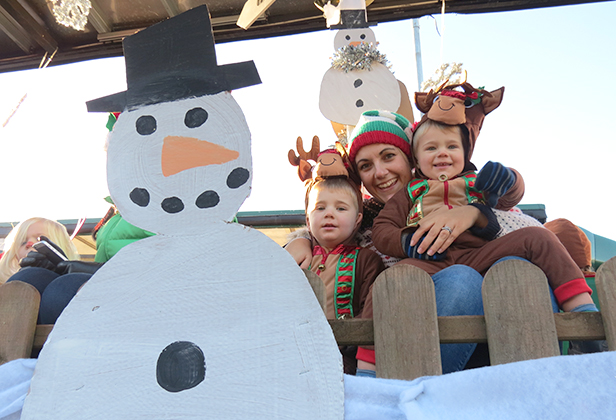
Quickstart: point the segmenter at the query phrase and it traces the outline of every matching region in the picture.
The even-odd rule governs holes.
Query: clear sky
[[[616,1],[526,11],[471,15],[446,15],[444,30],[438,16],[420,18],[424,78],[428,78],[442,62],[463,62],[470,83],[491,90],[506,86],[503,104],[486,118],[472,161],[480,168],[488,160],[498,161],[521,171],[527,184],[523,204],[544,203],[549,219],[564,217],[596,234],[616,239],[616,224],[613,217],[616,200],[610,180],[616,165],[616,137],[613,127],[613,82],[616,65],[616,31],[612,30],[616,12]],[[123,58],[113,58],[29,71],[0,74],[0,165],[1,186],[0,222],[10,222],[37,215],[60,219],[85,217],[100,218],[108,208],[103,199],[106,192],[104,143],[106,115],[86,113],[85,101],[126,89]],[[217,45],[218,64],[254,60],[264,83],[233,92],[243,109],[252,132],[254,169],[253,193],[240,210],[294,210],[303,208],[303,187],[286,157],[299,135],[308,143],[314,134],[320,136],[323,149],[335,140],[333,129],[318,108],[319,85],[333,54],[333,30],[307,34]],[[386,55],[397,78],[405,83],[411,92],[417,90],[417,82],[412,21],[401,21],[373,27],[381,52]],[[1,126],[24,93],[28,95],[5,128]]]

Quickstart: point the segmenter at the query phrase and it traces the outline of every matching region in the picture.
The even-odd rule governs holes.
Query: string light
[[[84,30],[88,20],[88,15],[91,8],[91,4],[90,0],[53,0],[53,13],[58,23],[68,27],[71,27],[77,30]]]

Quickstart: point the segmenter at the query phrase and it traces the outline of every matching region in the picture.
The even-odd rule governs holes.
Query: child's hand
[[[310,245],[310,241],[306,238],[298,237],[290,242],[285,246],[285,250],[287,250],[295,260],[298,265],[303,269],[308,269],[310,265],[312,258],[312,250]]]
[[[475,188],[484,193],[490,207],[495,207],[499,198],[503,196],[516,181],[516,177],[513,171],[512,171],[500,163],[488,161],[478,174],[475,183]]]

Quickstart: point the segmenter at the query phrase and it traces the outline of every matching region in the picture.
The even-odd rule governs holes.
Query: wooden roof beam
[[[160,0],[169,16],[169,17],[173,17],[181,13],[178,4],[177,0]]]
[[[26,53],[32,52],[36,47],[36,45],[23,27],[16,21],[8,10],[0,3],[0,29],[21,49]]]
[[[3,0],[3,4],[0,7],[0,13],[5,19],[5,21],[11,21],[12,25],[9,24],[5,26],[1,23],[3,31],[23,49],[22,45],[28,45],[26,52],[32,52],[35,48],[37,44],[50,54],[54,53],[58,47],[57,41],[51,35],[41,23],[37,15],[32,16],[33,11],[24,8],[18,0]]]
[[[97,0],[90,0],[92,6],[89,13],[88,17],[88,21],[94,28],[99,34],[112,32],[113,28],[109,21],[106,17],[100,5]]]

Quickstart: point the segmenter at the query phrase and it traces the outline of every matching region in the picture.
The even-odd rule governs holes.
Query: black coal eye
[[[347,41],[351,39],[350,35],[346,35],[345,38]]]
[[[250,176],[250,172],[246,169],[241,167],[235,169],[228,175],[227,179],[227,183],[228,187],[234,189],[238,188],[243,185],[247,182]]]
[[[365,34],[361,34],[360,36],[360,40],[361,38],[362,40],[366,38],[366,35]]]
[[[157,123],[154,117],[149,115],[145,115],[138,118],[135,124],[137,132],[142,135],[150,135],[156,131],[157,127]]]
[[[203,108],[197,107],[199,108],[194,108],[186,112],[184,121],[185,125],[189,128],[195,128],[199,127],[205,123],[208,118],[208,113]]]

